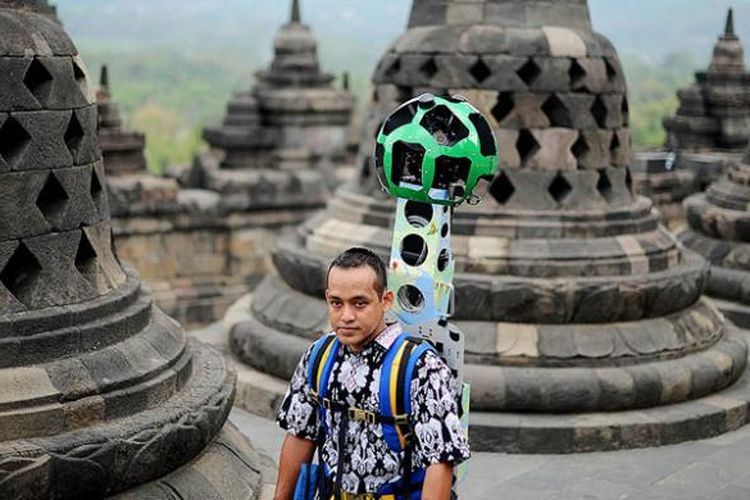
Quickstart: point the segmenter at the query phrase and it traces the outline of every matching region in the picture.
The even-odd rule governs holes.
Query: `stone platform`
[[[750,425],[740,430],[710,439],[654,448],[588,453],[572,455],[532,455],[489,453],[473,451],[467,481],[461,490],[461,500],[494,500],[498,498],[518,500],[745,500],[750,497],[750,479],[747,473],[746,457],[750,452]],[[271,420],[256,416],[235,408],[229,419],[257,445],[258,449],[277,460],[284,434]]]

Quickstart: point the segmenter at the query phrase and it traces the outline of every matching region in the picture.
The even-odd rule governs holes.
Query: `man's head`
[[[393,302],[393,293],[387,289],[386,267],[382,260],[370,250],[354,247],[337,256],[329,267],[327,275],[326,292],[330,322],[340,342],[355,350],[359,350],[385,328],[384,313],[389,310]]]

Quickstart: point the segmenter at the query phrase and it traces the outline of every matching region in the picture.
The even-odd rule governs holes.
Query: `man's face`
[[[366,342],[372,339],[385,327],[384,316],[385,312],[390,309],[393,299],[393,292],[387,291],[380,297],[375,289],[376,275],[374,270],[368,266],[363,266],[356,268],[332,268],[328,277],[328,287],[326,291],[330,323],[341,343],[348,346],[355,351],[361,350]]]

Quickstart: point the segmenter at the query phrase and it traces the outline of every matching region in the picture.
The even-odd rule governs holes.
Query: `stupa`
[[[667,135],[666,146],[667,152],[643,153],[637,154],[633,172],[635,185],[640,193],[653,198],[661,210],[665,211],[665,219],[673,226],[684,223],[681,204],[684,198],[690,194],[702,191],[725,172],[729,165],[740,160],[750,137],[750,76],[745,70],[742,45],[735,33],[733,9],[728,10],[724,31],[714,48],[712,59],[707,70],[696,73],[696,82],[678,92],[679,107],[675,115],[664,120],[664,125]]]
[[[744,425],[747,405],[747,379],[726,390],[742,376],[748,358],[745,338],[702,295],[708,267],[704,258],[682,248],[652,214],[652,201],[632,194],[626,83],[616,50],[605,37],[593,31],[586,1],[498,0],[490,1],[414,0],[407,32],[383,55],[373,77],[374,95],[365,123],[357,180],[340,188],[325,210],[279,240],[273,257],[278,274],[267,277],[252,295],[241,298],[225,318],[233,354],[263,375],[252,377],[238,390],[254,397],[246,406],[271,406],[279,400],[274,392],[289,378],[304,348],[328,327],[323,293],[325,269],[332,256],[353,245],[366,245],[388,258],[394,203],[381,193],[371,165],[374,135],[382,119],[407,98],[427,91],[437,94],[462,94],[492,120],[498,140],[502,168],[480,205],[459,207],[453,221],[457,313],[453,319],[466,335],[466,377],[472,384],[471,438],[474,450],[558,453],[660,445],[720,433]]]
[[[346,160],[348,134],[354,103],[353,95],[347,90],[332,87],[334,76],[321,71],[317,53],[317,41],[308,26],[302,23],[299,0],[292,0],[290,19],[279,31],[274,41],[274,56],[269,68],[256,73],[257,84],[250,90],[237,93],[228,104],[226,116],[221,126],[204,130],[204,137],[211,151],[198,157],[192,174],[200,187],[206,187],[231,196],[234,202],[233,208],[244,210],[275,206],[282,208],[322,207],[336,181],[335,167]]]
[[[201,498],[250,498],[259,491],[258,459],[251,447],[226,421],[233,400],[235,376],[221,354],[197,342],[187,341],[180,325],[154,306],[151,294],[131,268],[121,264],[113,248],[105,177],[97,133],[97,107],[84,64],[62,27],[37,2],[0,1],[0,163],[0,423],[0,499],[52,498],[61,499],[100,498],[122,492],[126,498],[170,498],[200,494]]]
[[[688,228],[679,235],[679,239],[688,247],[701,254],[712,264],[711,272],[706,292],[713,297],[723,312],[737,324],[743,328],[750,328],[750,238],[750,149],[741,161],[733,165],[724,177],[709,186],[705,193],[696,194],[685,200],[685,205]]]
[[[99,121],[99,137],[107,175],[112,176],[133,173],[142,173],[146,171],[146,160],[144,152],[145,144],[145,134],[135,131],[124,129],[118,105],[112,98],[109,85],[109,75],[108,68],[105,64],[101,69],[100,84],[96,93]]]
[[[745,69],[742,46],[734,30],[733,11],[730,9],[727,15],[725,29],[714,48],[712,59],[707,71],[696,72],[696,83],[678,92],[680,105],[676,115],[663,121],[668,136],[667,141],[668,148],[678,151],[704,151],[725,150],[742,152],[747,145],[750,134],[750,97],[747,92],[749,79]]]

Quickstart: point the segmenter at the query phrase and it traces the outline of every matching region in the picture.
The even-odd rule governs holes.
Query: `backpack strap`
[[[410,394],[411,390],[411,382],[417,362],[426,351],[434,349],[428,342],[402,334],[391,346],[386,355],[381,369],[380,396],[380,414],[393,420],[392,424],[383,425],[384,436],[391,450],[398,452],[405,450],[413,444],[412,429],[410,420],[411,408]]]
[[[326,430],[326,418],[321,404],[327,399],[328,384],[338,351],[340,347],[340,343],[336,338],[335,334],[330,334],[315,341],[308,363],[307,383],[310,388],[312,397],[319,406],[319,411],[320,425],[322,430]]]

